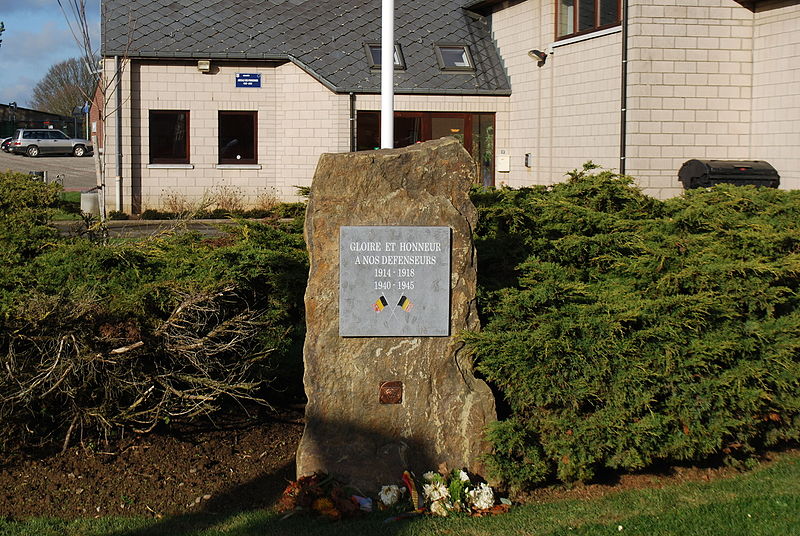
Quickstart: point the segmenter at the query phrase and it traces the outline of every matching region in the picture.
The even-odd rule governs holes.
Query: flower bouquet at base
[[[438,472],[431,471],[423,474],[421,490],[413,475],[408,471],[403,472],[401,483],[385,485],[381,488],[375,501],[361,494],[357,489],[346,486],[329,475],[320,473],[302,477],[287,486],[277,506],[278,512],[285,512],[283,520],[297,513],[311,513],[330,520],[337,520],[354,517],[364,512],[372,512],[374,505],[377,510],[392,514],[386,522],[424,515],[447,516],[453,512],[476,517],[506,513],[510,508],[511,502],[504,498],[499,499],[499,503],[492,488],[484,482],[475,481],[463,470],[447,471],[443,468]]]
[[[372,500],[355,493],[357,491],[344,485],[329,475],[322,473],[315,473],[312,475],[303,477],[290,483],[285,489],[277,506],[278,512],[286,512],[284,519],[299,512],[307,512],[316,514],[331,520],[354,517],[363,511],[372,511]]]
[[[423,476],[422,495],[418,493],[416,483],[409,472],[403,473],[404,490],[397,485],[384,486],[379,497],[379,508],[384,509],[397,508],[401,498],[408,493],[412,508],[411,512],[405,512],[387,520],[391,521],[425,513],[437,516],[446,516],[452,513],[461,513],[476,517],[506,513],[510,508],[510,500],[503,498],[499,499],[499,504],[492,488],[484,482],[474,483],[468,474],[462,470],[454,470],[449,472],[445,470],[441,472],[426,472]]]

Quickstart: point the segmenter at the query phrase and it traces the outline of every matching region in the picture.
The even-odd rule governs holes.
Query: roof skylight
[[[365,47],[367,58],[370,64],[370,68],[375,69],[380,69],[382,61],[381,57],[382,53],[382,48],[381,44],[371,43],[367,43]],[[395,44],[394,49],[394,54],[393,56],[395,69],[405,69],[405,64],[401,49],[399,44]]]
[[[442,44],[435,46],[437,59],[439,66],[442,70],[469,71],[476,70],[467,45],[446,45]]]

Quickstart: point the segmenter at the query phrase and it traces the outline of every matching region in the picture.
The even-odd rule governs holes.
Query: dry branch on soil
[[[132,423],[140,431],[151,430],[157,423],[176,417],[190,417],[213,411],[222,397],[266,403],[256,393],[263,382],[257,368],[273,349],[259,347],[258,335],[265,326],[262,310],[252,306],[252,297],[230,285],[215,292],[183,295],[171,315],[148,336],[141,327],[122,324],[104,329],[106,337],[98,337],[91,326],[96,323],[91,306],[57,310],[57,325],[40,326],[29,324],[6,336],[6,353],[0,385],[0,415],[4,421],[13,420],[12,409],[20,406],[43,407],[52,421],[70,423],[65,435],[64,446],[77,429],[107,430]],[[111,342],[117,342],[107,351],[97,351]],[[130,340],[132,335],[143,339]]]

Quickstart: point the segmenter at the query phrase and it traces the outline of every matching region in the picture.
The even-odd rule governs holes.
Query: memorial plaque
[[[450,324],[450,249],[451,229],[446,227],[384,226],[341,226],[340,231],[340,269],[339,332],[342,337],[389,337],[448,336]]]

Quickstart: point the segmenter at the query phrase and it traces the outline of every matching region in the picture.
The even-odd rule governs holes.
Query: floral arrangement
[[[446,516],[452,512],[460,512],[475,516],[492,515],[507,512],[511,504],[506,498],[500,499],[500,504],[495,505],[496,499],[493,489],[484,482],[474,483],[468,474],[462,470],[455,469],[451,471],[434,472],[430,471],[423,474],[422,497],[418,495],[416,483],[409,472],[405,472],[403,476],[404,488],[396,485],[383,486],[379,495],[379,506],[384,509],[402,507],[402,499],[408,492],[413,511],[417,513],[428,513],[439,516]]]
[[[427,472],[423,474],[421,496],[413,475],[407,471],[402,474],[403,485],[394,484],[384,485],[379,491],[377,501],[358,495],[328,475],[317,473],[290,483],[285,490],[278,506],[279,511],[287,512],[285,518],[298,512],[311,512],[332,520],[337,520],[372,511],[374,505],[380,510],[395,514],[386,521],[427,514],[445,517],[451,513],[461,513],[473,516],[494,515],[507,512],[512,504],[503,497],[498,501],[492,488],[484,482],[474,483],[465,471],[456,469],[451,471]]]
[[[500,498],[501,504],[495,506],[496,498],[493,490],[486,482],[473,483],[468,474],[462,470],[455,469],[448,473],[443,473],[430,471],[424,474],[423,494],[425,499],[425,503],[431,514],[439,516],[446,516],[451,512],[462,512],[477,516],[503,513],[509,509],[510,502]]]
[[[363,510],[372,511],[372,501],[368,498],[355,495],[347,488],[332,477],[323,473],[316,473],[310,476],[304,476],[296,481],[290,482],[284,491],[277,507],[279,512],[286,512],[285,518],[299,512],[312,512],[332,520],[336,520],[357,515]]]

